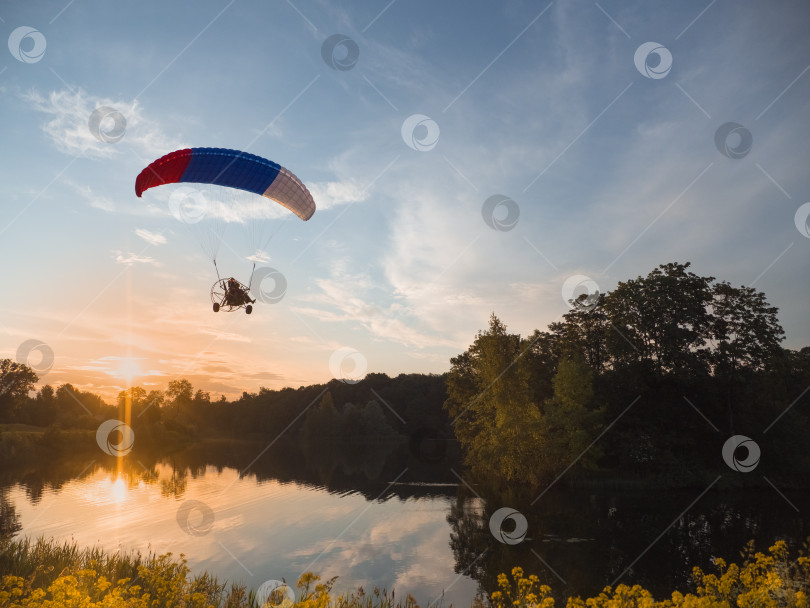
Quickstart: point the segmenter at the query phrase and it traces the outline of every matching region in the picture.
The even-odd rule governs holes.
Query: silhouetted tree
[[[711,337],[715,347],[711,357],[715,376],[721,382],[725,400],[728,429],[730,433],[734,434],[734,390],[741,378],[742,373],[762,370],[768,362],[781,353],[779,343],[783,338],[784,332],[777,319],[778,309],[768,305],[765,294],[744,286],[736,288],[724,281],[714,286],[712,294],[712,314]]]
[[[37,374],[28,366],[9,359],[1,359],[0,364],[0,419],[10,419],[16,406],[33,390],[38,378]]]

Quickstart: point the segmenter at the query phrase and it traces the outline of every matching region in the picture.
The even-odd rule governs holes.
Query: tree
[[[56,407],[58,414],[58,421],[67,426],[72,426],[75,421],[88,415],[86,408],[78,390],[69,382],[58,387],[55,394],[56,403]]]
[[[190,382],[186,379],[178,379],[169,382],[166,392],[166,395],[169,400],[174,401],[180,399],[186,402],[190,402],[192,400],[193,388]]]
[[[573,357],[582,356],[594,371],[601,372],[608,364],[608,355],[607,346],[610,329],[610,323],[604,309],[605,294],[600,294],[592,299],[587,307],[582,306],[588,300],[584,294],[576,300],[571,301],[573,308],[563,316],[564,322],[551,323],[548,328],[555,336],[555,349],[558,357]]]
[[[187,410],[192,401],[193,388],[190,382],[186,379],[178,379],[169,382],[165,392],[166,404],[174,409],[172,417],[177,418],[182,410]]]
[[[356,432],[358,435],[369,438],[382,438],[389,437],[396,434],[394,430],[390,425],[385,416],[382,406],[374,400],[370,400],[360,410],[359,423],[359,427]]]
[[[560,361],[558,371],[553,380],[554,396],[546,402],[544,407],[545,419],[545,457],[542,464],[549,474],[557,474],[576,461],[580,467],[593,467],[601,454],[600,446],[590,446],[599,428],[603,413],[603,409],[594,409],[593,371],[581,355],[574,358]]]
[[[777,319],[777,308],[768,305],[765,294],[750,287],[743,286],[736,288],[724,281],[714,286],[712,293],[711,338],[715,347],[711,357],[715,376],[722,383],[725,396],[727,419],[730,433],[734,433],[734,388],[740,378],[740,373],[763,370],[768,362],[781,353],[780,343],[784,336],[784,332]]]
[[[678,375],[705,373],[708,367],[705,347],[712,321],[706,307],[711,303],[711,283],[714,277],[700,277],[687,270],[691,265],[672,263],[661,265],[643,278],[622,282],[604,298],[604,309],[615,331],[609,333],[608,347],[616,363],[624,365],[640,363],[660,375],[671,373]]]
[[[27,417],[31,424],[42,426],[48,426],[52,424],[56,421],[58,412],[56,403],[55,392],[51,385],[45,385],[40,389],[35,398],[28,408],[29,412]]]
[[[334,437],[339,431],[339,425],[338,421],[339,415],[334,405],[333,399],[330,391],[326,391],[318,405],[314,407],[308,412],[303,425],[302,430],[305,436],[309,438],[326,437]]]
[[[147,393],[142,387],[134,386],[119,392],[117,399],[118,407],[123,408],[133,405],[142,403],[146,399]]]
[[[506,327],[493,313],[487,332],[479,332],[474,342],[466,352],[451,360],[452,367],[447,379],[448,400],[444,404],[454,421],[456,436],[464,449],[466,463],[478,472],[512,481],[538,482],[535,464],[541,456],[541,414],[533,398],[533,391],[530,385],[531,371],[529,361],[524,355],[532,348],[532,343],[506,331]]]
[[[0,417],[10,417],[18,401],[27,396],[30,391],[34,390],[35,385],[39,378],[35,372],[28,366],[9,359],[1,359],[0,364]]]
[[[162,408],[164,399],[164,395],[162,391],[158,390],[152,390],[146,396],[143,403],[139,403],[137,410],[133,410],[133,422],[136,423],[139,421],[147,424],[159,422],[162,418]]]

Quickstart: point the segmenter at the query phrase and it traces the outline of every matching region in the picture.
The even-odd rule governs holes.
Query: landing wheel
[[[253,309],[252,305],[247,305],[245,309],[247,315],[251,314]]]
[[[213,310],[215,313],[219,312],[220,308],[220,304],[216,302],[214,303],[213,304]]]

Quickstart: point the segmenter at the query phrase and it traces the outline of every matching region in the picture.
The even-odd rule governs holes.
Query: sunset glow
[[[526,335],[560,319],[567,311],[566,281],[581,276],[603,293],[661,263],[691,261],[694,272],[762,289],[779,312],[791,348],[808,343],[806,268],[808,245],[799,211],[810,185],[802,163],[806,142],[790,125],[806,125],[806,76],[802,50],[782,48],[802,20],[769,11],[764,22],[750,6],[704,11],[705,6],[617,6],[518,5],[459,16],[452,2],[426,12],[394,3],[379,16],[372,5],[327,6],[316,20],[314,9],[259,3],[244,6],[195,3],[192,13],[206,22],[224,11],[204,36],[184,5],[165,6],[157,23],[132,4],[107,28],[107,12],[72,4],[56,20],[36,3],[13,3],[2,16],[8,35],[18,27],[35,27],[42,52],[28,58],[33,38],[3,49],[0,125],[7,136],[2,155],[4,202],[0,211],[0,247],[7,262],[2,284],[38,298],[8,298],[1,304],[0,357],[16,358],[21,345],[36,339],[49,349],[25,351],[42,384],[70,383],[112,401],[130,384],[161,390],[178,377],[217,397],[326,382],[350,368],[373,373],[444,373],[495,311],[513,331]],[[306,222],[270,198],[250,193],[217,196],[195,182],[159,185],[135,195],[135,179],[150,163],[173,151],[206,147],[236,148],[287,167],[307,187],[318,208]],[[213,312],[211,290],[220,276],[252,285],[253,311]],[[713,36],[733,18],[762,33],[735,38]],[[358,48],[348,62],[332,34]],[[658,72],[642,63],[660,52],[664,63]],[[164,64],[158,58],[183,50],[183,60]],[[360,356],[334,363],[334,354],[348,351]],[[272,78],[256,78],[266,71],[271,57]],[[245,39],[257,46],[240,54]],[[735,58],[733,66],[708,59]]]

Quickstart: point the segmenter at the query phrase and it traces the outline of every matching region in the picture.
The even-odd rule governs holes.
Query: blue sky
[[[45,383],[71,382],[109,396],[129,382],[161,388],[178,376],[216,394],[307,384],[367,372],[444,372],[494,312],[514,331],[524,334],[558,319],[566,310],[562,287],[571,276],[587,277],[603,291],[669,261],[692,262],[694,272],[761,289],[779,309],[789,348],[810,344],[808,316],[810,241],[796,226],[796,213],[810,198],[807,164],[810,135],[810,6],[803,2],[451,2],[305,2],[301,0],[119,4],[77,0],[63,3],[7,2],[0,9],[0,30],[10,43],[0,54],[0,126],[2,130],[0,242],[5,297],[0,305],[0,357],[15,357],[21,345],[35,339],[54,355],[52,367],[31,358]],[[208,292],[216,276],[191,230],[168,211],[168,186],[135,198],[134,178],[150,160],[183,146],[236,148],[274,160],[294,171],[314,194],[319,211],[306,223],[282,212],[251,222],[271,239],[260,262],[283,273],[288,289],[280,303],[257,305],[254,315],[212,313]],[[219,260],[221,271],[247,280],[251,250],[242,229],[229,225]],[[96,108],[112,108],[126,120],[120,140],[106,143],[92,134],[87,122]],[[324,43],[337,33],[348,39],[325,56],[346,62],[347,43],[360,51],[355,63],[334,70],[324,58]],[[750,132],[750,150],[724,156],[714,140],[719,127],[732,121],[740,126],[722,141],[733,151]],[[496,207],[493,229],[481,214],[485,201],[495,195],[513,200]],[[636,67],[637,48],[654,41],[660,49]]]

